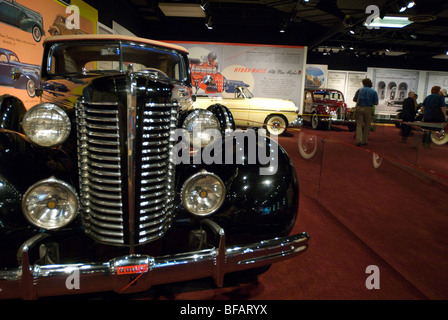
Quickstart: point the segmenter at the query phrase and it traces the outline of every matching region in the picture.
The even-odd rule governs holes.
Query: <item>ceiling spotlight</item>
[[[203,11],[207,11],[206,10],[209,5],[209,4],[208,0],[202,0],[201,3],[200,7]]]
[[[355,33],[355,32],[352,28],[350,31],[350,34],[354,35]]]
[[[414,1],[410,1],[407,6],[408,9],[409,7],[409,9],[415,6],[415,2]]]
[[[445,54],[448,56],[448,52],[447,50]]]
[[[213,28],[213,22],[211,16],[210,16],[206,17],[206,19],[205,26],[210,30],[214,29]]]

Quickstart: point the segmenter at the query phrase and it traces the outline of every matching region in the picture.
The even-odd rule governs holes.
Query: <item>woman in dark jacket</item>
[[[423,122],[435,122],[439,123],[441,122],[445,122],[447,116],[446,109],[445,101],[444,97],[440,93],[441,86],[434,86],[431,90],[431,94],[425,98],[422,108],[423,112]],[[431,130],[431,128],[427,127],[424,133],[423,140],[424,145],[429,145],[431,141],[430,134],[427,130]]]

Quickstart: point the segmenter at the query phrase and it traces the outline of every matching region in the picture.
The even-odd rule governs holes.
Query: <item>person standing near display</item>
[[[417,95],[412,91],[410,91],[407,98],[403,101],[402,116],[403,123],[404,122],[414,122],[416,114],[416,101]],[[402,142],[406,142],[407,141],[407,137],[410,135],[411,131],[411,126],[408,125],[404,123],[401,124],[402,136]]]
[[[440,86],[435,86],[431,88],[431,94],[427,96],[423,102],[422,108],[423,112],[423,122],[434,122],[438,123],[445,122],[447,118],[447,114],[445,102],[445,99],[440,92],[441,88]],[[423,127],[425,130],[423,136],[423,144],[426,146],[430,145],[431,142],[430,133],[431,132],[427,131],[432,129],[429,127]]]
[[[373,114],[374,106],[378,105],[378,95],[376,90],[372,89],[373,85],[371,79],[365,78],[367,79],[362,80],[363,88],[357,90],[354,97],[353,101],[357,103],[357,109],[355,118],[356,120],[356,146],[367,145],[368,141]]]

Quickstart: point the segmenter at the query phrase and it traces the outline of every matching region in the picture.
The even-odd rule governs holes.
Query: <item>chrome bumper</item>
[[[325,122],[330,122],[336,124],[343,124],[356,123],[356,120],[352,119],[333,119],[329,117],[322,117],[321,116],[320,121]]]
[[[302,126],[303,124],[303,120],[301,116],[297,116],[297,118],[290,122],[289,125],[290,126]]]
[[[35,299],[39,297],[110,291],[114,291],[118,293],[129,293],[145,291],[154,285],[165,284],[208,277],[212,277],[218,287],[222,287],[224,275],[231,272],[249,269],[267,265],[294,257],[307,249],[309,236],[305,233],[280,238],[276,238],[248,245],[228,248],[225,245],[225,237],[223,229],[218,229],[219,243],[218,248],[214,248],[168,256],[156,257],[135,254],[116,258],[109,261],[86,264],[34,265],[29,264],[28,252],[32,245],[38,243],[48,235],[40,234],[32,238],[23,245],[19,251],[21,258],[21,267],[12,269],[0,270],[0,299]]]

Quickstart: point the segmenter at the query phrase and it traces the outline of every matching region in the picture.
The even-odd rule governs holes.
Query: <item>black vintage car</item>
[[[217,286],[223,285],[224,274],[250,269],[255,273],[278,261],[296,256],[307,248],[308,235],[304,233],[289,235],[296,220],[298,209],[298,183],[295,170],[286,153],[277,143],[258,131],[239,131],[243,138],[235,132],[232,114],[223,105],[214,105],[206,110],[192,110],[192,93],[187,51],[182,47],[144,39],[121,36],[82,35],[52,37],[45,40],[41,80],[48,85],[39,91],[42,102],[26,111],[18,99],[7,95],[0,98],[0,298],[11,299],[110,291],[125,293],[143,291],[154,285],[213,276]]]

